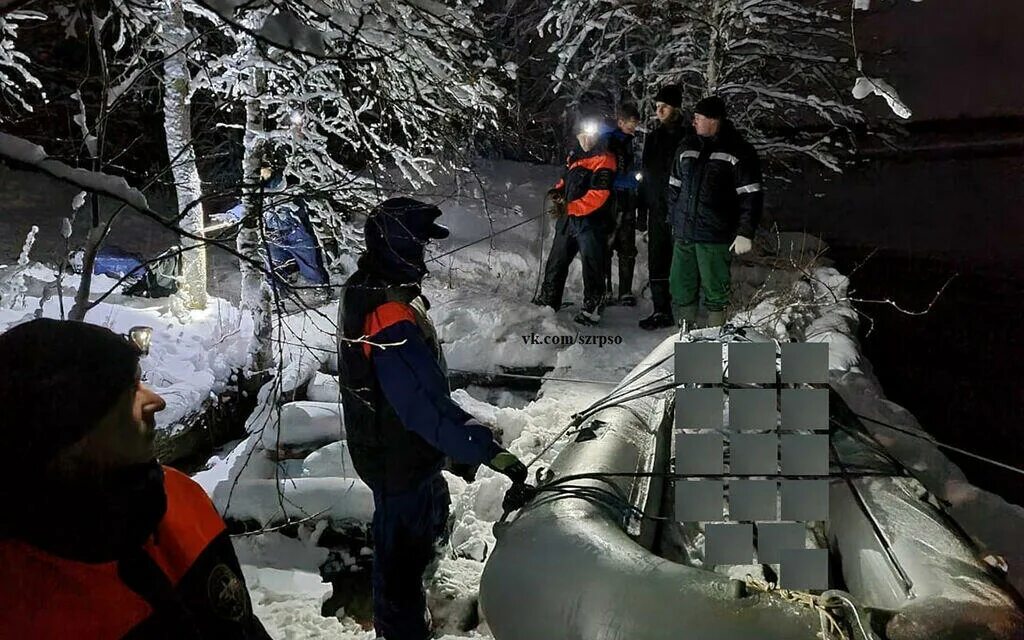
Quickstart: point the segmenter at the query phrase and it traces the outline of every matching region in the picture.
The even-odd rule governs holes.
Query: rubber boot
[[[717,311],[708,311],[706,327],[713,327],[725,325],[726,316],[726,312],[722,309]]]
[[[619,258],[619,288],[618,288],[619,302],[624,306],[636,306],[636,299],[632,294],[632,285],[635,262],[634,258]]]
[[[696,328],[696,321],[698,309],[697,305],[689,305],[685,306],[678,306],[674,308],[674,315],[678,326],[688,331]]]

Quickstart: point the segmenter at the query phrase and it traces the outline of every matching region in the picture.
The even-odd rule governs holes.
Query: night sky
[[[895,56],[884,64],[893,66],[885,77],[890,78],[903,99],[914,112],[914,120],[955,118],[961,116],[1024,115],[1024,0],[897,0],[893,8],[873,13],[858,12],[858,42],[861,47],[876,50],[896,47]]]

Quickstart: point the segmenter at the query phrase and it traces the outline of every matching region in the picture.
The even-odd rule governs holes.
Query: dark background
[[[871,321],[863,319],[863,344],[888,397],[909,409],[935,438],[1019,466],[1024,466],[1024,248],[1024,37],[1024,3],[1019,0],[898,0],[857,16],[858,45],[869,52],[892,52],[886,59],[866,56],[867,74],[888,78],[914,113],[900,152],[869,144],[861,160],[840,175],[809,166],[790,185],[769,195],[770,211],[783,228],[804,230],[822,236],[832,247],[831,254],[842,272],[849,273],[873,251],[878,252],[851,275],[854,297],[893,300],[909,310],[924,310],[948,277],[957,276],[927,315],[907,316],[886,305],[862,304],[858,307],[875,321],[871,334],[865,335]],[[947,452],[972,481],[1018,504],[1024,504],[1024,477]],[[886,110],[880,98],[873,98],[872,113],[882,117]]]

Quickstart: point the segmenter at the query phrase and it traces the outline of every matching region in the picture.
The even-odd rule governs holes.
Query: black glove
[[[525,483],[528,474],[526,466],[514,455],[503,449],[488,463],[489,467],[496,471],[505,475],[511,479],[514,485]]]
[[[537,495],[537,489],[523,482],[521,483],[514,483],[505,495],[502,503],[502,507],[505,513],[520,509],[532,500]]]
[[[479,465],[474,465],[459,463],[449,460],[446,470],[455,475],[470,483],[474,481]]]
[[[561,204],[565,202],[565,197],[562,189],[552,188],[547,193],[548,198],[553,202]]]

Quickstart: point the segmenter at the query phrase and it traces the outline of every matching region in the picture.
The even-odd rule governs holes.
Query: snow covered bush
[[[29,254],[35,241],[35,237],[39,230],[38,226],[33,225],[27,235],[16,264],[8,267],[0,266],[0,308],[12,309],[19,305],[23,306],[27,289],[25,282],[25,271],[29,266]]]

